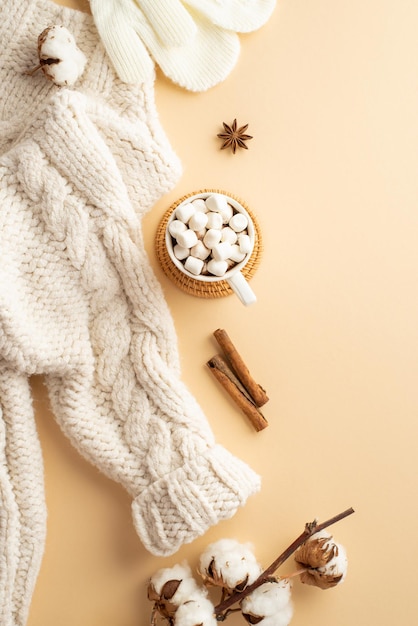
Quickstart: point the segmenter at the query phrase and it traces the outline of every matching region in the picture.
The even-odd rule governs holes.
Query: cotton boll
[[[166,601],[175,608],[191,598],[195,594],[201,592],[192,574],[190,567],[185,563],[178,564],[170,568],[164,568],[159,570],[151,577],[148,588],[148,599],[163,603]]]
[[[174,626],[217,626],[218,623],[216,619],[213,604],[203,595],[196,594],[193,598],[179,606],[174,616]]]
[[[282,610],[277,614],[262,618],[259,622],[258,620],[259,618],[254,616],[248,615],[243,617],[251,624],[257,623],[262,626],[288,626],[293,616],[293,607],[290,603]]]
[[[63,60],[56,64],[49,65],[43,67],[44,74],[54,82],[57,86],[66,86],[70,87],[74,85],[80,76],[80,67],[78,61],[70,58],[66,60]]]
[[[300,576],[300,582],[326,589],[333,587],[345,580],[348,562],[346,552],[343,546],[335,542],[330,534],[326,530],[313,534],[296,552],[295,559],[298,564],[309,569]]]
[[[249,544],[242,544],[232,539],[223,539],[212,544],[202,553],[199,563],[199,571],[203,578],[206,584],[211,584],[223,587],[230,591],[237,590],[241,590],[256,580],[262,571],[262,567],[257,561],[252,551],[252,546]]]
[[[181,583],[178,589],[174,595],[171,600],[174,603],[179,606],[191,598],[197,593],[200,593],[200,590],[194,578],[184,578]]]
[[[258,623],[264,626],[287,626],[292,618],[293,612],[293,608],[291,600],[291,584],[289,580],[284,579],[276,582],[273,581],[262,584],[242,600],[241,605],[241,609],[244,617],[250,623]]]
[[[38,51],[41,68],[46,77],[59,86],[73,86],[78,79],[83,73],[87,60],[82,51],[77,47],[76,42],[73,36],[64,26],[57,25],[47,27],[39,36],[38,39]]]
[[[247,609],[254,613],[264,616],[269,616],[273,615],[287,606],[291,601],[291,584],[288,578],[276,581],[270,581],[261,585],[250,594],[243,599],[241,606],[243,612],[248,612]]]
[[[340,577],[339,582],[344,582],[347,572],[348,561],[345,549],[341,544],[334,544],[336,549],[335,548],[335,553],[333,558],[329,561],[327,565],[320,569],[321,573],[323,573],[328,576],[336,577]]]

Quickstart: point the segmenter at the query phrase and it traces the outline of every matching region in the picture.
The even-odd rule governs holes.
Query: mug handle
[[[244,305],[247,306],[252,304],[256,302],[256,296],[241,272],[237,271],[227,278],[227,281],[230,286]]]

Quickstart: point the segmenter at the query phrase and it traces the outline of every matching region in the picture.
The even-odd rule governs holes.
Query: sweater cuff
[[[189,543],[206,532],[210,527],[233,516],[238,508],[244,504],[249,496],[257,492],[260,487],[260,477],[242,461],[235,457],[219,444],[207,449],[207,455],[191,460],[183,466],[152,484],[133,501],[132,508],[135,527],[138,534],[147,550],[158,556],[167,556],[173,554],[184,544]]]

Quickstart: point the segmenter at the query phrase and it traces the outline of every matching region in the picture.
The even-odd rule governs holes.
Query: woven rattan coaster
[[[188,198],[197,194],[212,193],[219,193],[229,197],[240,203],[246,210],[250,216],[254,224],[255,237],[252,255],[240,273],[248,280],[253,276],[260,262],[262,250],[262,240],[259,225],[254,215],[247,205],[238,197],[228,192],[211,189],[206,189],[192,192],[175,201],[167,210],[164,214],[159,224],[156,235],[155,242],[155,248],[157,257],[166,276],[176,284],[180,289],[193,296],[204,298],[212,298],[223,297],[234,293],[226,280],[222,280],[214,282],[206,282],[197,280],[187,276],[178,269],[171,260],[167,250],[165,240],[167,224],[172,213],[179,204]]]

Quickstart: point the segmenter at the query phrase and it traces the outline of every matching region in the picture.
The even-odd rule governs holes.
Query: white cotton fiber
[[[232,539],[223,539],[210,545],[201,555],[199,565],[199,571],[204,575],[209,572],[213,572],[217,576],[223,580],[227,588],[233,589],[244,582],[249,585],[256,580],[262,571],[262,567],[257,561],[253,553],[251,544],[248,543],[244,544]]]
[[[264,626],[268,624],[276,626],[287,626],[292,618],[293,610],[291,599],[291,585],[289,580],[284,579],[277,582],[268,582],[263,584],[243,599],[241,606],[242,613],[264,618],[260,623]]]
[[[334,555],[332,559],[324,566],[318,568],[318,571],[328,576],[336,577],[341,576],[341,580],[338,582],[343,582],[347,574],[348,560],[345,548],[340,544],[335,542],[330,534],[325,530],[313,535],[310,539],[313,540],[325,538],[329,540],[324,545],[324,552],[333,549]]]
[[[213,604],[202,594],[202,595],[197,594],[190,600],[182,604],[177,610],[174,617],[174,626],[217,626],[218,623],[215,616]]]
[[[293,616],[293,608],[291,604],[289,604],[282,610],[277,614],[265,617],[260,621],[256,623],[260,626],[288,626]]]
[[[156,592],[160,594],[165,583],[171,580],[180,580],[181,582],[178,588],[170,600],[171,603],[177,606],[188,600],[196,593],[200,591],[200,589],[197,584],[187,563],[180,564],[177,564],[170,568],[164,568],[159,570],[151,577],[150,582],[153,586]]]
[[[73,86],[84,70],[86,63],[86,58],[82,51],[77,47],[76,42],[73,36],[65,27],[58,25],[54,25],[44,30],[39,37],[39,56],[44,74],[59,86]]]

